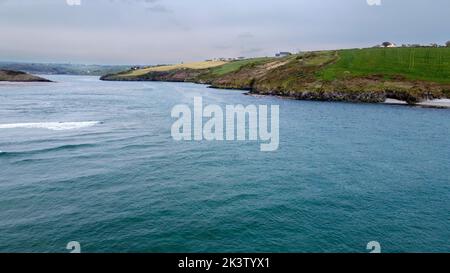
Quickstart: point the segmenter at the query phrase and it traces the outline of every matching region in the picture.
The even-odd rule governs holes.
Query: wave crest
[[[54,122],[32,123],[24,123],[4,124],[0,124],[0,129],[14,129],[18,128],[31,129],[45,129],[57,131],[68,130],[72,130],[90,127],[94,126],[101,123],[102,122],[96,121],[87,121],[85,122]]]

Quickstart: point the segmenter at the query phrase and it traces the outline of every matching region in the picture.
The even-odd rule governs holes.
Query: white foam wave
[[[418,103],[418,105],[429,106],[443,107],[447,107],[450,108],[450,99],[436,99],[432,100],[428,100],[420,103]]]
[[[0,129],[13,129],[17,128],[34,129],[45,129],[57,131],[68,130],[72,130],[90,127],[94,126],[100,123],[99,121],[88,121],[84,122],[54,122],[32,123],[24,123],[4,124],[0,124]]]

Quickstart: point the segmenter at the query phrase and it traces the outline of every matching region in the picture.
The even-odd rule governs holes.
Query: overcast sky
[[[258,56],[271,56],[277,51],[289,51],[367,47],[387,41],[399,43],[443,43],[450,39],[450,0],[382,0],[380,5],[369,5],[367,1],[375,3],[381,0],[82,0],[80,7],[66,4],[77,0],[0,0],[0,60],[8,61],[119,64],[148,64],[185,62],[217,57]]]

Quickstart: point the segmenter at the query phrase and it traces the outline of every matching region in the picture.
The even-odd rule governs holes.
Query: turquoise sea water
[[[399,106],[295,101],[268,97],[245,96],[238,91],[208,89],[204,86],[184,83],[102,82],[93,77],[53,76],[57,83],[15,84],[0,84],[0,125],[51,122],[77,122],[96,121],[101,123],[72,130],[51,130],[39,128],[0,128],[0,252],[67,252],[66,245],[69,241],[80,241],[83,252],[365,252],[368,241],[379,241],[383,252],[450,252],[450,110],[425,109]],[[174,142],[169,131],[173,122],[169,112],[177,103],[192,104],[194,96],[203,96],[204,104],[280,104],[280,150],[272,153],[262,153],[258,142]]]

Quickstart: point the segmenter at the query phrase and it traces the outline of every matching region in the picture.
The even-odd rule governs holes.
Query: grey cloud
[[[241,50],[241,54],[252,54],[259,53],[265,50],[262,48],[249,48]]]
[[[110,2],[115,3],[119,3],[124,4],[122,3],[131,4],[141,4],[145,6],[147,11],[158,13],[169,13],[173,11],[166,6],[162,4],[161,5],[162,0],[109,0]]]
[[[246,32],[238,34],[237,38],[240,39],[250,39],[255,37],[252,33],[248,32]]]
[[[221,0],[83,0],[82,8],[73,8],[63,4],[67,0],[0,0],[0,31],[2,41],[8,41],[0,44],[0,59],[16,60],[89,62],[122,63],[164,63],[182,61],[191,61],[220,56],[235,57],[241,55],[254,56],[271,55],[280,50],[285,51],[366,47],[388,40],[398,43],[445,43],[448,39],[450,0],[383,0],[381,6],[369,6],[365,0]]]
[[[233,48],[233,46],[228,44],[222,44],[218,45],[214,45],[213,48],[221,50],[225,50]]]
[[[158,13],[170,13],[173,11],[165,6],[159,4],[157,5],[156,5],[146,8],[148,11]]]

